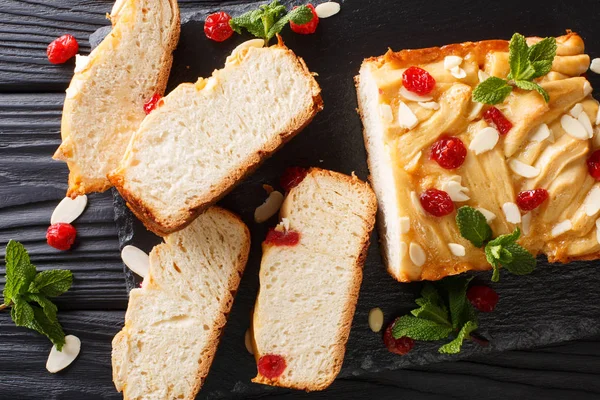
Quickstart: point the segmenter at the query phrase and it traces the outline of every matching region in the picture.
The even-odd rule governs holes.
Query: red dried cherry
[[[300,167],[288,167],[284,172],[280,180],[280,184],[285,191],[285,192],[289,192],[292,188],[296,186],[307,176],[308,170],[304,168]]]
[[[595,180],[600,181],[600,150],[597,150],[591,154],[587,161],[588,169],[588,170],[590,174]]]
[[[291,230],[280,231],[270,228],[265,239],[264,244],[270,244],[278,246],[293,246],[299,243],[300,237],[299,232]]]
[[[75,240],[77,231],[71,224],[67,223],[57,223],[50,226],[47,230],[46,237],[48,245],[55,248],[59,250],[66,250],[70,249],[73,244]]]
[[[402,84],[407,90],[415,93],[422,96],[431,93],[436,83],[435,79],[425,70],[416,66],[412,66],[404,71],[402,79]]]
[[[475,308],[482,312],[492,312],[495,308],[498,302],[499,297],[495,290],[489,287],[485,286],[476,285],[469,288],[467,292],[467,298],[472,304]]]
[[[496,128],[501,135],[508,133],[513,126],[511,122],[507,119],[501,111],[495,107],[490,107],[483,115],[485,121],[490,125]]]
[[[430,158],[438,163],[442,168],[449,169],[455,169],[459,167],[463,164],[467,154],[467,150],[462,140],[456,137],[443,137],[434,143],[431,147],[431,153]]]
[[[155,93],[144,105],[144,110],[147,116],[149,114],[154,110],[155,110],[158,104],[158,103],[162,98],[161,94]]]
[[[53,64],[60,64],[64,63],[77,54],[79,47],[77,40],[72,35],[66,34],[56,39],[49,44],[47,48],[47,56],[49,61]]]
[[[448,194],[444,191],[432,188],[427,190],[421,194],[420,199],[421,204],[426,211],[431,214],[435,216],[440,217],[450,214],[454,211],[454,205],[452,200]]]
[[[524,211],[530,211],[536,208],[542,204],[549,196],[547,190],[543,189],[534,189],[520,192],[517,196],[516,202],[520,209]]]
[[[413,348],[415,343],[414,340],[408,337],[402,337],[397,339],[393,337],[392,330],[394,323],[391,323],[386,329],[383,337],[384,343],[388,350],[393,353],[400,355],[405,355]]]
[[[232,36],[234,32],[230,25],[231,16],[223,11],[219,12],[208,15],[205,21],[204,30],[205,34],[208,38],[217,42],[222,42],[226,40]]]
[[[268,379],[274,379],[280,376],[284,371],[286,367],[285,359],[281,356],[272,354],[268,354],[263,356],[259,358],[257,365],[259,374],[263,376]]]
[[[313,15],[312,20],[307,23],[299,25],[294,23],[290,20],[290,27],[293,32],[300,34],[311,34],[315,32],[319,23],[319,19],[314,7],[312,4],[305,5],[310,9]],[[294,7],[294,9],[296,8],[298,7]]]

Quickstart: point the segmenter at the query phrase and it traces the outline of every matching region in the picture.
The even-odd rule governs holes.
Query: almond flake
[[[462,202],[466,201],[471,198],[465,193],[469,191],[469,189],[461,185],[462,177],[458,176],[459,180],[458,182],[455,180],[451,180],[445,181],[442,185],[442,190],[448,193],[453,202]]]
[[[413,207],[419,212],[424,215],[425,215],[425,211],[422,206],[419,197],[415,191],[411,191],[410,194],[412,204],[413,202]]]
[[[597,241],[600,245],[600,218],[596,220],[596,235]]]
[[[281,192],[277,191],[272,191],[269,195],[263,204],[256,208],[254,215],[255,222],[259,223],[263,223],[269,219],[278,212],[284,200],[284,196]]]
[[[406,243],[401,241],[399,245],[399,259],[402,260],[406,256],[408,249]]]
[[[572,224],[570,220],[564,220],[553,227],[551,231],[551,234],[553,238],[561,235],[566,232],[570,231],[572,228]]]
[[[486,127],[479,131],[473,138],[469,145],[469,149],[475,152],[476,155],[486,152],[493,149],[496,145],[499,139],[499,135],[498,131],[494,128],[490,127]]]
[[[600,58],[594,58],[591,62],[590,66],[590,70],[595,73],[598,74],[600,74]]]
[[[84,71],[88,65],[90,60],[89,56],[86,56],[77,54],[75,58],[75,66],[74,73],[78,73]]]
[[[584,201],[584,207],[586,215],[591,217],[597,214],[600,210],[600,185],[595,185],[588,193]]]
[[[585,129],[588,134],[588,138],[592,138],[594,133],[592,125],[588,115],[584,112],[583,112],[578,116],[577,120],[583,125]]]
[[[484,104],[479,102],[475,102],[471,101],[471,112],[470,110],[468,117],[467,115],[467,120],[471,121],[479,117],[479,115],[481,112],[483,108]]]
[[[379,308],[378,307],[370,310],[368,317],[369,326],[372,331],[376,333],[381,331],[384,321],[384,316],[383,311]]]
[[[405,170],[407,171],[411,171],[417,166],[419,161],[422,156],[422,151],[419,151],[404,167]]]
[[[143,278],[148,274],[149,268],[149,256],[145,252],[140,249],[132,245],[128,245],[123,248],[121,252],[121,256],[122,260],[128,268],[138,275]]]
[[[400,234],[405,234],[409,232],[410,228],[410,218],[408,217],[401,217],[399,218]]]
[[[465,256],[466,252],[465,247],[459,244],[455,243],[448,243],[448,246],[451,252],[454,256],[461,257]]]
[[[463,58],[459,56],[451,55],[450,56],[446,56],[444,59],[444,69],[449,70],[450,70],[455,67],[457,67],[461,65],[463,61]]]
[[[590,83],[586,80],[583,85],[583,90],[584,96],[588,96],[591,92],[592,94],[593,89]]]
[[[56,345],[53,345],[47,360],[46,367],[50,373],[56,373],[67,367],[76,359],[80,352],[81,347],[81,343],[80,339],[73,335],[67,335],[65,338],[65,343],[62,348],[62,351],[58,351]]]
[[[562,115],[560,122],[562,127],[566,132],[570,136],[576,139],[585,140],[589,139],[589,135],[584,126],[576,119],[569,115]]]
[[[522,230],[524,235],[528,235],[530,231],[532,214],[530,213],[532,212],[527,212],[529,213],[524,214],[521,219],[522,219]]]
[[[521,222],[521,215],[520,211],[518,207],[515,203],[509,202],[507,202],[503,204],[502,208],[506,218],[507,222],[514,223],[512,224],[517,224]]]
[[[438,103],[434,101],[429,101],[425,102],[421,101],[417,103],[420,104],[418,105],[424,108],[434,110],[438,110],[440,107],[439,103]]]
[[[475,208],[482,213],[486,219],[486,221],[488,224],[494,220],[496,219],[496,215],[487,209],[480,207]]]
[[[423,249],[419,244],[412,242],[411,241],[409,248],[409,255],[411,260],[415,265],[420,267],[424,265],[426,261],[426,255]]]
[[[340,11],[340,4],[336,2],[327,2],[320,4],[315,7],[315,11],[318,17],[322,19],[323,18],[328,18],[336,14]]]
[[[575,118],[577,118],[583,111],[583,107],[581,103],[577,103],[576,105],[572,107],[572,108],[569,112],[569,114]]]
[[[404,102],[400,101],[399,105],[398,114],[398,124],[402,127],[407,129],[411,129],[415,127],[419,122],[416,116],[408,106]]]
[[[260,48],[264,47],[265,40],[256,38],[258,39],[251,39],[244,42],[238,45],[226,59],[226,64],[232,63],[232,62],[241,60],[240,56],[244,54],[248,49],[253,48]]]
[[[421,96],[408,90],[403,86],[402,86],[399,91],[400,95],[407,100],[417,102],[425,102],[429,101],[433,99],[433,97],[429,95]]]
[[[386,104],[380,104],[380,115],[382,120],[387,123],[391,123],[393,120],[393,114],[390,105]]]
[[[531,135],[530,136],[530,141],[539,142],[541,142],[546,139],[550,136],[551,132],[547,124],[543,123],[542,124],[538,126],[535,130],[533,130]]]
[[[527,178],[533,178],[538,176],[540,172],[539,169],[524,163],[516,159],[512,159],[509,161],[509,165],[512,171],[518,175]]]
[[[83,212],[87,204],[87,195],[81,195],[73,199],[66,197],[62,199],[53,212],[51,218],[51,224],[62,223],[71,223],[80,216]]]
[[[490,77],[485,71],[481,70],[479,70],[478,73],[478,78],[481,83]]]
[[[456,66],[450,69],[450,71],[451,75],[458,79],[462,79],[466,77],[467,76],[466,71],[458,66]]]

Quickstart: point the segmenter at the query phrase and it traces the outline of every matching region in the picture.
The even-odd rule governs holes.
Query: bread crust
[[[203,359],[199,360],[198,371],[194,384],[189,396],[184,400],[193,400],[196,396],[202,386],[211,366],[229,314],[243,274],[249,255],[251,243],[251,237],[249,229],[239,216],[230,211],[219,207],[215,206],[210,208],[210,212],[221,214],[225,217],[234,221],[241,227],[243,227],[245,240],[242,245],[235,268],[237,273],[232,275],[228,283],[226,293],[231,295],[227,302],[221,302],[221,306],[218,321],[216,321],[216,327],[210,334],[208,342],[208,351]],[[117,364],[119,357],[123,355],[127,348],[127,340],[129,336],[127,321],[124,327],[114,338],[112,342],[112,348],[113,381],[119,392],[124,392],[126,388],[126,383],[121,381],[118,375],[120,371]],[[151,288],[157,288],[150,275],[146,287]],[[164,244],[157,246],[157,251],[161,251]],[[124,399],[127,400],[127,396],[124,395]],[[228,296],[223,296],[224,300]]]
[[[311,84],[313,94],[311,107],[305,110],[300,117],[293,121],[278,135],[274,135],[272,140],[267,143],[258,153],[251,154],[245,164],[236,170],[232,171],[214,192],[215,194],[208,194],[202,198],[198,198],[188,210],[186,215],[176,219],[162,222],[154,210],[141,199],[125,188],[124,171],[117,170],[109,175],[109,179],[125,200],[127,205],[140,221],[151,231],[160,236],[164,236],[182,229],[188,225],[205,210],[225,196],[240,182],[253,173],[263,162],[287,143],[308,125],[319,111],[323,110],[323,103],[320,93],[320,88],[302,58],[297,56],[280,41],[276,46],[290,53],[300,65],[304,75]]]
[[[65,123],[72,108],[76,106],[71,98],[66,98],[64,104],[64,108],[61,127],[61,134],[63,142],[52,157],[55,159],[67,162],[69,169],[67,196],[72,198],[92,192],[104,192],[112,186],[107,178],[101,179],[84,177],[79,172],[78,166],[73,162],[69,160],[69,154],[72,148],[70,131]],[[177,46],[180,35],[180,13],[177,0],[168,0],[173,14],[170,29],[171,35],[163,56],[159,73],[157,77],[156,92],[163,96],[165,91],[169,77],[173,59],[173,52]],[[116,10],[112,10],[116,13],[126,4],[124,3]],[[117,26],[118,22],[113,24],[113,29]],[[103,41],[110,37],[110,33]],[[102,43],[97,47],[101,49]],[[89,61],[93,63],[96,58]]]
[[[361,240],[361,244],[354,267],[355,274],[353,284],[348,293],[345,308],[342,315],[343,323],[338,331],[338,340],[335,345],[335,358],[333,367],[328,376],[328,380],[321,384],[309,383],[295,383],[289,384],[280,382],[276,379],[269,379],[258,374],[251,382],[274,386],[285,387],[309,392],[323,390],[329,386],[340,372],[345,354],[346,346],[349,336],[359,294],[363,273],[363,269],[370,243],[370,236],[375,224],[377,208],[377,200],[375,194],[368,183],[360,180],[354,174],[350,176],[336,172],[317,168],[311,168],[308,172],[307,176],[326,175],[340,182],[354,186],[359,186],[363,189],[366,189],[369,197],[368,210],[367,214],[364,219],[365,223],[365,232]],[[261,356],[258,352],[254,342],[254,355],[257,363]],[[263,244],[263,257],[270,246]],[[253,323],[251,329],[255,329]],[[285,217],[283,214],[279,217]],[[256,308],[259,305],[257,301]]]

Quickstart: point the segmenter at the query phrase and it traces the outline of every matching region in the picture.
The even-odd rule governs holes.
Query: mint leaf
[[[534,271],[536,266],[537,262],[534,256],[528,251],[517,243],[513,243],[505,246],[506,251],[510,252],[512,256],[512,261],[509,263],[502,263],[503,267],[513,274],[518,275],[524,275],[529,274]]]
[[[5,266],[6,264],[6,280],[5,287],[3,291],[4,300],[4,304],[8,305],[17,295],[25,292],[29,285],[36,275],[36,268],[31,264],[29,256],[26,250],[22,244],[16,241],[10,240],[6,247]]]
[[[60,352],[65,342],[65,334],[60,324],[56,318],[52,319],[48,318],[42,309],[38,307],[32,307],[34,314],[34,319],[28,327],[46,336],[57,348]]]
[[[479,84],[474,90],[472,94],[473,101],[492,105],[502,103],[511,92],[512,88],[505,80],[495,77],[490,77]]]
[[[263,24],[261,18],[263,14],[262,10],[258,9],[244,13],[240,16],[232,18],[229,22],[232,29],[238,34],[242,34],[242,29],[246,29],[249,33],[256,37],[265,39],[266,37],[264,30]]]
[[[29,293],[40,293],[46,296],[53,297],[59,296],[69,290],[72,284],[73,279],[72,272],[68,270],[47,270],[49,271],[44,271],[37,274],[29,286]]]
[[[451,319],[453,328],[457,329],[468,321],[476,321],[477,319],[475,311],[473,307],[466,297],[466,293],[470,282],[473,278],[472,277],[466,278],[459,276],[452,276],[444,279],[441,283],[447,292]]]
[[[25,295],[22,298],[28,302],[34,302],[41,306],[44,313],[51,321],[57,318],[57,308],[55,304],[43,295],[33,293],[29,293]]]
[[[17,326],[23,327],[27,327],[31,324],[34,319],[34,312],[32,306],[24,300],[19,296],[18,296],[13,299],[13,305],[11,309],[11,317]]]
[[[499,264],[495,263],[497,264],[492,264],[493,268],[493,272],[491,280],[493,282],[498,282],[500,278]]]
[[[305,24],[311,21],[313,17],[312,11],[306,6],[301,6],[294,9],[284,16],[275,22],[269,30],[267,36],[267,40],[271,39],[274,36],[282,30],[289,21],[291,21],[299,25]]]
[[[507,79],[520,80],[528,80],[532,79],[536,72],[529,59],[529,49],[527,45],[525,37],[519,33],[515,33],[511,39],[509,45],[509,58],[510,72]]]
[[[497,282],[499,279],[499,273],[498,268],[502,266],[512,273],[518,275],[523,275],[531,273],[536,268],[536,260],[534,256],[516,242],[520,236],[520,229],[516,228],[511,234],[502,235],[489,242],[485,248],[485,253],[487,261],[494,267],[494,272],[492,277],[492,281]]]
[[[486,220],[484,215],[479,211],[472,207],[464,206],[457,210],[456,220],[461,236],[471,242],[476,247],[482,247],[484,243],[492,237],[492,231]]]
[[[394,338],[398,338],[406,336],[416,340],[433,341],[445,338],[452,332],[452,327],[441,325],[431,320],[418,318],[413,316],[406,315],[397,319],[392,329],[392,334]]]
[[[472,321],[467,321],[462,327],[458,333],[456,338],[450,342],[442,346],[438,350],[439,352],[445,354],[455,354],[460,352],[464,339],[468,339],[470,333],[474,331],[478,326],[476,322]]]
[[[518,81],[515,81],[515,85],[520,88],[526,90],[534,90],[541,94],[544,99],[546,103],[549,102],[549,96],[548,94],[539,84],[532,82],[520,80],[516,80]]]
[[[416,303],[421,307],[411,311],[411,314],[416,317],[429,320],[437,323],[441,325],[450,325],[448,318],[448,312],[446,307],[442,304],[436,304],[429,301],[424,298],[416,299]]]
[[[557,49],[556,39],[552,37],[548,37],[533,45],[528,50],[528,58],[535,71],[533,78],[541,77],[547,74],[551,71],[552,64],[555,57]]]

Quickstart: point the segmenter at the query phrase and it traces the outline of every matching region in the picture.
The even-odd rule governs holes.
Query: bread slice
[[[211,78],[201,79],[195,84],[186,83],[179,86],[165,98],[161,106],[146,118],[132,140],[118,169],[110,175],[110,179],[135,214],[150,230],[162,235],[182,229],[200,213],[227,193],[233,186],[257,167],[261,161],[270,155],[307,125],[322,107],[319,87],[303,61],[281,43],[267,48],[250,47],[236,52],[228,60],[224,68],[214,72]]]
[[[455,212],[439,218],[427,213],[420,206],[419,195],[429,188],[447,191],[460,189],[462,195],[453,197],[455,210],[464,205],[485,209],[494,236],[508,233],[519,227],[523,234],[518,242],[534,254],[545,253],[551,262],[600,258],[600,244],[596,222],[600,216],[599,202],[600,186],[587,171],[586,161],[590,153],[600,147],[598,128],[598,102],[591,97],[592,87],[582,74],[588,69],[590,60],[581,37],[571,32],[556,38],[557,52],[550,73],[535,80],[550,94],[548,103],[535,91],[513,90],[504,102],[496,106],[514,125],[505,135],[498,135],[499,139],[491,150],[478,154],[469,148],[477,134],[493,128],[482,117],[489,107],[472,101],[472,91],[486,75],[506,78],[509,71],[508,40],[493,40],[455,44],[442,47],[394,52],[365,60],[356,79],[360,114],[362,118],[372,184],[378,198],[381,216],[379,220],[380,238],[389,273],[399,281],[434,280],[469,270],[491,269],[483,251],[462,238],[455,221]],[[468,149],[464,164],[455,170],[444,169],[429,157],[431,145],[443,135],[458,137]],[[437,82],[428,103],[401,95],[402,74],[409,66],[418,66],[428,71]],[[546,189],[550,196],[541,206],[529,212],[519,211],[515,203],[518,192],[532,189]],[[417,124],[409,129],[400,124],[400,101],[417,117]],[[588,137],[576,138],[565,129],[564,119],[588,132]],[[463,74],[453,74],[445,65],[447,61],[456,61],[458,55]],[[531,45],[542,40],[532,36],[526,40]],[[548,133],[534,140],[538,128]],[[517,211],[509,218],[504,209]],[[520,173],[519,165],[533,173]]]
[[[221,208],[211,207],[185,229],[166,237],[164,243],[155,247],[150,254],[150,268],[141,288],[131,290],[124,328],[114,337],[112,357],[113,380],[118,391],[122,391],[125,399],[194,399],[208,373],[223,328],[248,257],[250,245],[249,230],[237,216]]]
[[[110,16],[113,25],[111,33],[86,57],[78,57],[76,71],[68,89],[64,104],[61,131],[63,141],[53,158],[67,162],[70,172],[67,196],[75,196],[91,192],[101,192],[111,187],[106,175],[117,166],[131,137],[145,117],[144,104],[155,94],[164,94],[172,62],[172,53],[178,42],[180,30],[179,10],[176,0],[117,0]]]
[[[270,379],[258,373],[252,382],[306,390],[322,390],[332,383],[341,368],[362,278],[362,270],[376,213],[376,198],[369,185],[352,176],[319,169],[311,169],[305,179],[287,195],[280,212],[282,223],[275,229],[299,232],[300,242],[294,246],[279,246],[263,243],[263,254],[260,272],[260,289],[253,316],[253,331],[256,361],[266,355],[278,355],[284,358],[287,367],[278,378]]]

